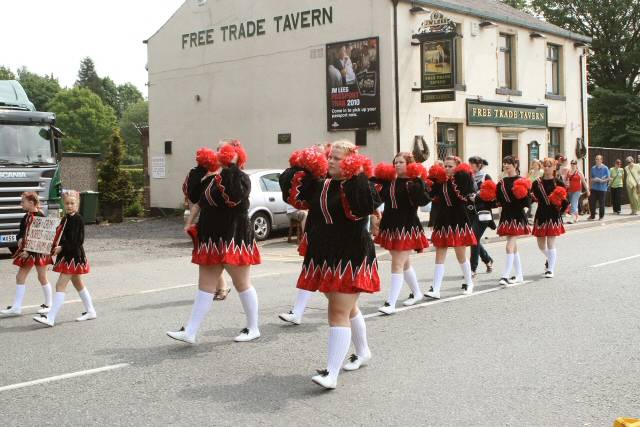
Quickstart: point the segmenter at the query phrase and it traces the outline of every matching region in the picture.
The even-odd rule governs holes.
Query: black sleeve
[[[342,183],[342,189],[345,199],[345,212],[349,218],[356,220],[369,215],[373,213],[377,207],[381,205],[381,201],[378,193],[373,184],[369,180],[365,174],[362,173]]]
[[[414,206],[425,206],[432,200],[428,193],[425,184],[423,180],[419,178],[415,178],[415,179],[407,181],[406,185],[410,203]]]
[[[311,200],[313,196],[316,180],[309,172],[304,169],[296,167],[292,167],[285,170],[279,177],[279,182],[282,193],[283,200],[297,209],[308,209]]]
[[[59,243],[65,253],[69,253],[83,245],[84,241],[84,222],[80,214],[76,214],[70,217],[69,216]]]
[[[223,204],[230,208],[234,208],[244,200],[248,198],[251,190],[251,182],[249,176],[243,172],[234,163],[230,167],[222,169],[221,173],[214,176],[211,182],[204,191],[206,201],[212,200],[217,205]]]
[[[26,224],[27,220],[29,213],[25,214],[21,220],[18,233],[15,240],[19,240],[24,238],[26,233]]]
[[[465,202],[469,201],[469,196],[476,192],[473,178],[466,172],[461,171],[454,174],[454,183],[457,189],[458,194],[459,198],[461,196],[465,199],[460,199]]]
[[[201,182],[208,171],[203,167],[198,166],[191,169],[185,181],[185,186],[183,190],[190,201],[194,204],[200,200],[202,188]]]

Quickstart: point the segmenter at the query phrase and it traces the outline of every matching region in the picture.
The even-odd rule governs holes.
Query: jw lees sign
[[[282,33],[297,30],[321,26],[333,23],[333,6],[327,8],[307,10],[299,12],[295,12],[283,15],[274,16],[269,24],[264,18],[231,24],[222,25],[216,28],[212,28],[181,34],[181,45],[183,50],[186,49],[195,48],[222,42],[227,42],[251,38],[266,35],[268,31],[273,31],[277,33]]]
[[[548,115],[547,106],[534,106],[470,100],[467,100],[467,125],[472,126],[518,127],[531,128],[548,128]]]

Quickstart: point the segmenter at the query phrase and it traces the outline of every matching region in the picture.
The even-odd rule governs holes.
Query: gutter
[[[399,70],[398,47],[398,32],[397,7],[400,0],[392,0],[393,6],[393,11],[394,53],[394,70],[395,102],[395,113],[396,135],[396,153],[401,151],[400,130],[400,111],[399,88]]]

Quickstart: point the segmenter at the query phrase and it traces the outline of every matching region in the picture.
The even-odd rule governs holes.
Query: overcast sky
[[[146,95],[147,74],[145,68],[147,57],[146,46],[141,42],[148,38],[165,23],[185,0],[0,0],[1,12],[0,65],[8,66],[14,73],[18,67],[25,66],[31,71],[41,74],[54,74],[62,86],[72,86],[76,79],[81,59],[89,55],[94,61],[100,77],[108,76],[118,84],[132,82]]]

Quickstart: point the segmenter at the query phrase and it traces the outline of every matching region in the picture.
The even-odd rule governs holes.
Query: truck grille
[[[0,181],[0,232],[13,231],[17,231],[20,222],[25,213],[20,206],[21,194],[26,191],[35,191],[39,193],[41,200],[46,200],[46,194],[42,194],[46,188],[40,187],[39,181]]]

